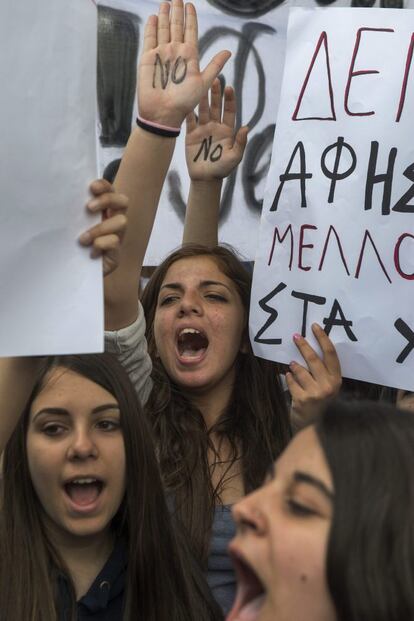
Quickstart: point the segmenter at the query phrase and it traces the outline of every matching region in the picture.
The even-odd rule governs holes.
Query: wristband
[[[137,125],[144,130],[162,137],[171,138],[177,138],[180,134],[180,128],[171,127],[145,120],[138,116],[136,120]]]

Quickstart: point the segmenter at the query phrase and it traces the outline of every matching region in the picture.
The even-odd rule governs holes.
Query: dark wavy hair
[[[153,376],[154,386],[146,409],[153,426],[161,471],[166,488],[173,492],[176,503],[177,512],[189,533],[191,540],[199,558],[206,562],[215,505],[220,501],[220,494],[224,483],[228,481],[227,473],[239,459],[246,493],[262,484],[269,465],[281,452],[291,437],[291,432],[286,403],[280,382],[277,365],[254,356],[248,339],[247,322],[250,301],[251,275],[233,250],[223,246],[206,247],[189,243],[169,255],[154,272],[144,291],[142,299],[147,325],[148,349],[153,362]],[[153,327],[160,287],[170,266],[178,260],[192,258],[206,255],[215,262],[222,273],[234,282],[242,303],[246,318],[245,341],[248,345],[245,353],[240,352],[236,360],[236,380],[230,402],[217,423],[208,430],[201,413],[168,376],[156,352]],[[211,441],[212,433],[229,441],[231,452],[225,473],[215,489],[212,484],[208,453],[215,455],[219,464],[219,456]]]
[[[185,540],[172,526],[163,491],[149,426],[130,381],[121,365],[109,354],[47,358],[24,412],[5,450],[0,526],[0,619],[26,621],[56,621],[58,608],[57,575],[62,571],[67,574],[69,584],[73,583],[58,553],[48,538],[43,522],[43,509],[32,484],[27,461],[26,437],[31,405],[34,399],[48,380],[48,373],[55,368],[69,369],[101,386],[111,393],[119,404],[126,459],[126,493],[111,526],[126,543],[128,556],[124,621],[143,619],[147,621],[193,621],[200,618],[209,621],[221,618],[210,596],[200,569],[191,555]],[[76,619],[76,602],[72,584],[73,606],[72,619]]]
[[[332,403],[316,423],[315,428],[331,472],[335,491],[334,511],[327,553],[327,583],[337,611],[338,621],[402,621],[414,618],[414,414],[379,402],[361,401]]]

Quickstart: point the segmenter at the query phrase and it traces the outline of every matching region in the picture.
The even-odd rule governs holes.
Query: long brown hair
[[[58,606],[57,576],[60,571],[66,573],[69,584],[72,584],[61,558],[49,540],[43,525],[43,510],[32,485],[26,453],[26,436],[31,404],[44,385],[48,371],[58,366],[69,369],[89,379],[109,391],[119,403],[126,456],[126,493],[119,510],[112,523],[117,535],[126,542],[128,557],[124,621],[143,619],[147,621],[193,621],[197,619],[212,621],[221,617],[209,595],[200,570],[189,552],[184,539],[172,529],[148,424],[129,379],[120,364],[108,354],[48,358],[18,425],[5,450],[2,507],[0,518],[0,619],[26,621],[56,621]],[[76,603],[72,585],[74,619]]]
[[[177,512],[188,531],[199,558],[206,562],[211,529],[215,506],[220,500],[220,493],[227,478],[225,473],[215,490],[211,481],[211,467],[208,462],[208,451],[213,452],[219,458],[211,441],[212,433],[230,442],[231,454],[226,466],[227,473],[236,461],[241,460],[243,481],[247,493],[261,484],[269,466],[284,448],[291,436],[290,426],[286,404],[280,384],[277,365],[254,356],[249,343],[245,353],[239,353],[236,362],[236,379],[230,403],[216,425],[208,430],[201,413],[182,393],[179,387],[170,380],[160,360],[157,356],[153,328],[159,291],[170,266],[178,260],[201,256],[207,256],[214,260],[222,273],[234,282],[244,307],[246,318],[246,329],[245,340],[248,344],[247,319],[250,301],[251,277],[234,251],[224,246],[205,247],[193,244],[188,244],[169,255],[153,274],[143,293],[142,299],[147,325],[148,350],[153,361],[153,376],[154,386],[146,408],[154,429],[161,471],[166,488],[172,491],[175,499]]]
[[[332,476],[335,495],[333,516],[327,550],[327,582],[336,610],[338,621],[395,621],[414,619],[414,417],[412,412],[404,411],[378,401],[363,401],[331,402],[315,423],[315,428]]]

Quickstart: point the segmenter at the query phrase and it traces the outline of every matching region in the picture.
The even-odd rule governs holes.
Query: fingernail
[[[301,339],[301,337],[302,339],[301,334],[298,333],[294,333],[293,336],[294,341],[297,341]]]
[[[97,199],[91,199],[93,200],[89,201],[87,206],[88,208],[89,209],[93,211],[97,209],[99,206],[99,200]]]
[[[312,325],[312,329],[317,330],[321,330],[321,326],[317,323],[313,323]]]
[[[295,361],[291,361],[289,364],[290,369],[291,368],[295,366],[296,364],[296,362]]]
[[[85,232],[80,235],[79,240],[81,244],[89,244],[91,241],[91,236],[89,232]]]

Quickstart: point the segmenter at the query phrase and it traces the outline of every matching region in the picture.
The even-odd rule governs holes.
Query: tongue
[[[205,348],[196,349],[190,348],[186,348],[182,350],[181,355],[184,357],[188,358],[192,358],[199,357],[205,350]]]
[[[98,498],[100,491],[97,483],[92,483],[90,484],[70,484],[67,486],[67,490],[70,497],[73,502],[81,506],[85,506],[94,502]]]

